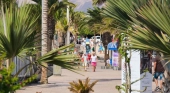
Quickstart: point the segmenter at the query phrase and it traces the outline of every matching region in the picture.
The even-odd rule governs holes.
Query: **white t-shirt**
[[[82,42],[82,46],[85,46],[85,42]]]
[[[86,61],[87,63],[87,56],[85,56],[83,55],[82,57],[85,63]]]
[[[93,46],[93,41],[90,41],[91,46]]]
[[[97,56],[91,56],[91,62],[96,62],[96,60]]]

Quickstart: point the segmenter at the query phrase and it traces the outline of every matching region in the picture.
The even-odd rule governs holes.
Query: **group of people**
[[[93,41],[95,40],[91,39],[91,40],[86,37],[87,38],[83,38],[81,44],[82,50],[85,50],[82,52],[91,53],[89,52],[94,52],[95,51],[94,44],[95,42],[97,44],[99,48],[98,51],[100,54],[103,53],[104,49],[102,42],[97,42],[99,43]]]
[[[86,52],[87,53],[94,52],[94,44],[93,40],[91,40],[87,38],[85,40],[83,37],[81,44],[82,49],[84,53]]]
[[[84,69],[86,72],[87,70],[87,69],[90,65],[90,63],[93,67],[93,72],[95,72],[97,63],[97,57],[95,53],[93,52],[95,52],[94,43],[95,43],[93,39],[91,39],[91,40],[86,37],[87,38],[83,38],[81,44],[81,45],[83,52],[82,58]],[[97,45],[99,45],[99,49],[98,52],[103,53],[104,50],[103,45],[101,42]]]
[[[91,66],[90,65],[90,63],[93,67],[93,72],[95,72],[97,64],[97,57],[94,52],[93,54],[92,52],[92,56],[89,52],[88,54],[84,53],[82,56],[82,60],[85,72],[86,70],[87,72],[87,67]]]

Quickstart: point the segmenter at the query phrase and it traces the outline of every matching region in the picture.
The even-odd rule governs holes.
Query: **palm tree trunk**
[[[61,46],[65,45],[66,39],[66,35],[65,34],[67,33],[61,32],[59,33],[61,34],[59,38],[60,39],[60,43],[59,46]]]
[[[94,33],[94,49],[95,51],[94,51],[96,55],[96,45],[97,45],[96,38],[96,30]]]
[[[104,59],[105,65],[106,67],[107,63],[106,60],[109,59],[109,53],[107,53],[107,46],[104,46],[105,50]]]
[[[51,51],[52,49],[52,43],[54,35],[53,37],[54,33],[55,27],[55,21],[51,13],[50,15],[49,13],[48,18],[48,24],[47,22],[48,26],[48,35],[47,48],[47,52]]]
[[[107,65],[106,62],[107,59],[109,59],[109,53],[107,53],[107,47],[108,43],[109,43],[113,40],[111,39],[112,37],[110,32],[105,32],[104,34],[103,32],[102,38],[102,42],[105,49],[105,53],[104,58],[105,65]]]
[[[52,49],[52,39],[48,38],[47,39],[47,52],[51,51]]]
[[[38,47],[39,46],[41,46],[41,31],[37,32],[37,33],[36,37],[39,37],[37,38],[36,39],[35,41],[38,42],[34,45]],[[38,51],[36,54],[36,60],[41,57],[41,51],[40,53],[41,49],[42,48],[38,48],[39,53]]]
[[[47,5],[48,0],[42,0],[42,33],[41,31],[42,35],[41,39],[42,37],[42,43],[41,41],[42,45],[41,54],[42,56],[47,53],[47,36],[48,38],[47,33],[47,18],[48,4]],[[41,78],[40,82],[44,84],[48,83],[47,73],[47,69],[46,66],[47,68],[47,63],[43,62],[42,66],[43,64],[42,69]]]
[[[75,46],[77,43],[77,35],[76,33],[74,40]]]
[[[60,40],[61,36],[60,38],[60,32],[58,30],[57,35],[57,42],[56,46],[57,44],[56,48],[59,48],[60,44]]]

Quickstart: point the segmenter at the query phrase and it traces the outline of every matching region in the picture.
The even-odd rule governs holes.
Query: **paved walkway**
[[[104,66],[104,64],[103,60],[100,60],[98,63],[96,70],[96,72],[92,72],[92,67],[90,66],[91,67],[87,69],[87,72],[83,71],[83,68],[82,71],[77,71],[80,73],[84,75],[84,76],[77,74],[73,72],[69,71],[65,69],[62,69],[62,75],[60,76],[50,76],[52,77],[48,78],[49,84],[42,85],[34,84],[27,86],[17,91],[16,93],[34,93],[38,92],[47,93],[71,93],[68,88],[69,86],[69,82],[76,81],[79,79],[86,79],[88,76],[91,81],[93,81],[98,80],[97,84],[93,87],[94,91],[93,93],[119,93],[115,88],[116,85],[120,85],[121,83],[121,71],[118,71],[110,69],[101,69],[101,66]],[[104,54],[99,54],[97,51],[97,55],[103,58]],[[98,51],[98,46],[97,49]]]
[[[34,93],[38,92],[47,93],[71,93],[68,88],[69,86],[69,82],[76,81],[79,79],[86,79],[88,76],[91,81],[93,81],[98,80],[97,84],[93,87],[94,91],[93,93],[119,93],[115,88],[116,85],[120,85],[121,83],[121,71],[118,71],[110,69],[101,69],[101,66],[104,66],[104,64],[103,60],[100,60],[98,63],[97,67],[96,72],[92,72],[92,67],[88,68],[88,71],[86,72],[82,70],[83,71],[77,71],[80,73],[84,75],[84,76],[77,74],[73,72],[69,71],[65,69],[62,69],[62,75],[60,76],[50,76],[52,77],[48,78],[49,84],[42,85],[34,84],[27,86],[17,91],[16,93]],[[105,55],[97,53],[98,56],[102,57]],[[154,81],[152,84],[153,87],[151,88],[154,89],[155,87]],[[155,93],[160,93],[158,92],[152,92]]]
[[[65,69],[62,69],[62,76],[52,76],[47,80],[49,80],[49,84],[43,85],[30,85],[21,89],[22,90],[18,90],[17,93],[34,93],[38,92],[47,93],[71,93],[68,88],[69,86],[69,82],[74,81],[72,80],[77,81],[79,79],[86,79],[88,76],[91,81],[98,80],[100,81],[94,86],[94,92],[92,93],[118,93],[118,92],[115,88],[116,85],[120,85],[121,81],[120,79],[121,73],[120,71],[116,71],[111,69],[101,69],[101,66],[105,64],[102,62],[98,62],[98,66],[97,67],[96,72],[92,72],[92,68],[90,67],[87,72],[81,71],[79,71],[80,73],[84,75],[84,76],[74,73]]]

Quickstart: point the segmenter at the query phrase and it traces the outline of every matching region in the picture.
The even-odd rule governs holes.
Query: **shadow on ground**
[[[104,60],[104,57],[97,56],[98,60]]]
[[[58,82],[60,83],[55,83],[41,84],[35,84],[37,83],[28,85],[25,87],[29,87],[27,88],[31,87],[44,88],[48,88],[57,87],[70,86],[68,82],[64,83]],[[25,90],[23,89],[25,88],[21,89],[19,90]]]
[[[93,80],[98,80],[100,82],[106,82],[111,81],[120,80],[122,79],[90,79]]]

